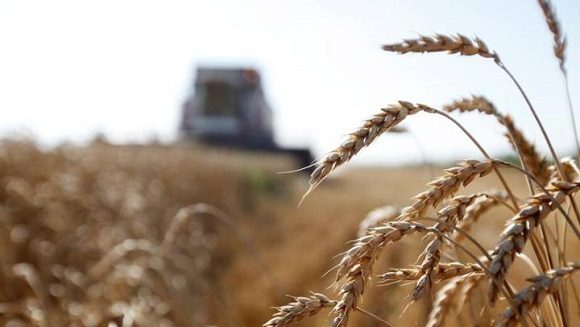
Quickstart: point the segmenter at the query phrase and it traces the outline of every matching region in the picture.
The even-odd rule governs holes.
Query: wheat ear
[[[364,147],[368,146],[380,135],[394,127],[402,121],[409,115],[412,115],[422,110],[420,107],[405,101],[399,101],[399,103],[382,109],[380,113],[365,121],[363,125],[356,131],[350,134],[344,142],[339,147],[327,154],[324,158],[317,162],[316,167],[311,175],[309,183],[310,187],[306,194],[307,194],[313,189],[336,168],[347,162],[359,152]]]
[[[502,234],[502,239],[495,248],[488,270],[496,282],[491,282],[488,291],[489,300],[493,304],[497,298],[499,290],[497,285],[503,283],[510,267],[514,260],[516,253],[522,252],[531,234],[544,218],[545,219],[560,204],[564,202],[566,196],[571,195],[580,189],[580,183],[557,182],[550,184],[547,188],[550,196],[544,193],[537,194],[527,200],[525,205],[521,209],[508,223],[507,227]]]
[[[574,159],[567,157],[560,159],[560,165],[562,169],[565,176],[565,180],[571,181],[575,181],[580,175],[580,169],[576,163]],[[555,165],[549,165],[548,169],[550,173],[550,180],[551,182],[564,180],[560,177]]]
[[[406,39],[399,43],[389,44],[382,46],[383,50],[402,54],[411,53],[444,52],[446,51],[450,54],[459,54],[467,56],[478,55],[487,58],[491,58],[499,62],[499,57],[497,53],[489,50],[484,41],[478,38],[472,39],[460,34],[449,36],[441,34],[436,34],[432,36],[425,36],[421,35],[417,38],[413,39]]]
[[[567,43],[565,38],[561,30],[560,25],[550,1],[546,0],[538,0],[538,3],[540,6],[544,15],[548,27],[552,34],[553,38],[553,42],[554,54],[559,61],[559,65],[562,72],[566,72],[565,67],[566,51]]]
[[[456,262],[452,262],[448,263],[438,263],[436,267],[433,270],[433,279],[437,281],[446,280],[459,276],[467,275],[467,274],[483,272],[483,268],[477,264]],[[390,268],[384,273],[378,276],[379,279],[384,282],[415,280],[419,279],[422,275],[420,270],[416,268],[408,268],[404,269],[400,268]]]
[[[539,181],[546,186],[550,176],[547,163],[545,159],[536,149],[534,144],[527,139],[521,130],[516,127],[511,116],[502,113],[497,109],[493,103],[483,96],[473,96],[456,100],[444,106],[443,111],[450,112],[458,111],[463,113],[470,112],[478,112],[489,115],[494,116],[497,120],[507,131],[505,135],[511,145],[521,157],[524,167]]]
[[[558,60],[560,70],[564,76],[566,93],[567,97],[570,116],[576,144],[577,158],[580,158],[580,143],[576,125],[575,115],[571,98],[569,84],[566,67],[565,67],[567,43],[566,39],[561,30],[559,21],[556,16],[555,11],[550,1],[546,0],[537,0],[540,6],[544,15],[547,25],[553,36],[553,48],[555,56]]]
[[[323,294],[315,293],[309,297],[293,297],[294,301],[286,305],[277,308],[278,312],[275,313],[271,319],[262,325],[265,327],[282,327],[287,326],[295,322],[302,320],[303,318],[312,316],[318,313],[323,309],[333,307],[338,301],[331,300]]]
[[[334,308],[335,317],[332,324],[333,327],[342,327],[347,326],[351,312],[355,310],[364,292],[367,280],[371,277],[372,271],[372,267],[381,249],[387,244],[397,242],[404,236],[417,232],[427,232],[430,228],[419,223],[400,221],[386,223],[382,226],[374,228],[369,231],[368,235],[358,239],[354,246],[345,253],[337,268],[337,273],[336,280],[338,281],[345,277],[347,278],[340,290],[341,299]]]
[[[474,200],[472,204],[467,207],[462,221],[459,224],[459,228],[467,232],[471,229],[471,228],[480,218],[487,211],[500,203],[509,201],[509,198],[506,192],[492,190],[492,191],[480,193],[478,197]],[[464,238],[463,234],[457,233],[454,238],[457,242],[458,241]]]
[[[409,206],[402,210],[401,219],[411,219],[419,217],[427,209],[432,206],[436,206],[444,200],[456,193],[461,186],[466,186],[477,177],[482,177],[490,173],[494,167],[492,161],[481,161],[472,159],[461,161],[458,166],[446,169],[444,175],[429,183],[430,188],[414,197],[414,202]]]
[[[371,228],[376,227],[386,222],[393,220],[401,214],[401,208],[391,205],[387,205],[382,207],[375,209],[368,213],[366,217],[363,219],[359,225],[358,237],[362,237],[366,235]]]
[[[539,307],[547,295],[558,292],[560,286],[563,280],[569,277],[578,270],[580,270],[580,263],[572,263],[567,266],[548,271],[546,274],[533,277],[528,279],[533,284],[517,293],[514,298],[512,305],[502,314],[496,322],[496,327],[508,327],[518,325],[518,323],[529,311]]]
[[[466,274],[457,276],[453,278],[437,292],[434,303],[429,315],[426,327],[434,327],[445,326],[446,321],[450,311],[455,310],[459,311],[462,305],[461,297],[465,293],[465,289],[472,286],[475,283],[485,275],[482,273],[468,273]]]
[[[441,259],[443,252],[444,239],[441,235],[449,234],[454,232],[454,227],[463,219],[466,209],[478,195],[477,194],[469,196],[459,196],[452,199],[450,204],[437,213],[437,219],[441,221],[434,226],[434,229],[440,232],[426,247],[422,255],[424,259],[418,268],[420,275],[412,294],[413,301],[417,301],[426,291],[430,290],[435,279],[434,273]]]

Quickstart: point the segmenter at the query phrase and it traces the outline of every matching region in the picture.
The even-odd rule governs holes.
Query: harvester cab
[[[225,146],[256,151],[288,153],[297,158],[300,165],[305,166],[309,165],[313,159],[309,149],[289,149],[279,147],[274,140],[272,111],[265,98],[262,87],[260,75],[254,68],[218,68],[198,67],[193,89],[184,103],[180,128],[181,138],[185,140],[194,140],[216,146]]]

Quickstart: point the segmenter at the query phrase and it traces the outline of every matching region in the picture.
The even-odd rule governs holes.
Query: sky
[[[339,145],[343,137],[382,108],[400,99],[439,107],[453,99],[472,94],[482,94],[493,100],[499,109],[515,116],[516,122],[545,153],[545,144],[519,93],[504,73],[488,59],[444,54],[404,55],[382,52],[380,45],[431,33],[460,33],[485,40],[490,48],[496,50],[527,91],[557,148],[562,153],[572,153],[573,141],[563,80],[552,52],[551,37],[536,1],[405,1],[383,0],[350,1],[262,0],[160,1],[0,0],[0,137],[28,136],[47,146],[68,142],[83,144],[100,132],[116,143],[145,142],[155,139],[170,143],[176,139],[181,105],[189,92],[197,65],[256,67],[262,74],[264,91],[274,111],[276,140],[283,146],[309,146],[320,156]],[[417,162],[421,160],[442,161],[481,156],[477,150],[457,128],[443,118],[419,113],[402,123],[410,132],[406,134],[385,136],[355,158],[355,163],[370,164]],[[553,1],[568,41],[568,67],[573,103],[580,108],[580,2],[575,0]],[[476,115],[458,116],[491,154],[499,155],[509,151],[500,127],[492,118]]]

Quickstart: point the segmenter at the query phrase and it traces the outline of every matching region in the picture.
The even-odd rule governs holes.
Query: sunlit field
[[[560,1],[562,24],[552,1],[459,3],[401,2],[272,2],[253,0],[243,4],[218,0],[211,2],[100,2],[89,5],[55,1],[33,5],[16,2],[0,5],[0,29],[12,32],[0,36],[9,56],[0,59],[0,107],[7,108],[0,125],[0,326],[15,327],[287,327],[291,326],[368,327],[420,326],[431,327],[580,327],[580,138],[577,127],[578,25],[571,2]],[[194,63],[193,76],[184,72]]]
[[[323,274],[338,262],[333,257],[347,249],[347,242],[356,238],[361,220],[374,208],[388,204],[405,206],[412,195],[433,177],[428,167],[395,168],[355,168],[343,170],[313,192],[298,209],[297,205],[308,183],[304,174],[275,174],[292,166],[291,158],[210,149],[194,146],[114,146],[96,142],[86,147],[65,146],[42,152],[33,142],[5,141],[0,148],[1,244],[0,323],[9,326],[115,326],[255,326],[264,323],[274,313],[270,307],[288,302],[286,295],[308,295],[311,290],[331,294],[332,273],[324,279]],[[428,303],[418,302],[401,315],[413,285],[403,286],[383,286],[373,289],[363,306],[391,323],[419,325],[425,321],[429,308]],[[426,241],[413,237],[386,249],[377,266],[377,274],[387,267],[405,267],[418,256]],[[489,212],[475,228],[483,243],[493,245],[508,215],[507,211],[499,207]],[[497,187],[497,178],[489,175],[468,188],[467,193]],[[300,322],[304,326],[322,326],[328,323],[328,314],[322,314]],[[521,176],[505,171],[508,180],[522,192],[525,186]],[[354,316],[353,325],[373,325],[374,321],[364,316]],[[517,265],[518,270],[527,275],[531,274],[528,267]],[[468,312],[453,320],[469,319]]]

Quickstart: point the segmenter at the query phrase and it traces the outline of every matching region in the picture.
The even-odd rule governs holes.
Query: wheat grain
[[[376,227],[386,222],[394,219],[399,216],[401,212],[401,208],[391,205],[387,205],[382,207],[375,209],[368,213],[366,217],[363,219],[359,225],[358,237],[362,237],[366,235],[371,228]]]
[[[554,46],[553,44],[554,53],[559,62],[560,69],[565,73],[566,48],[567,44],[566,39],[561,30],[559,22],[555,14],[555,11],[552,6],[550,0],[538,0],[538,3],[540,6],[544,15],[546,22],[552,34]]]
[[[309,317],[315,315],[323,309],[332,307],[336,305],[337,301],[331,300],[326,296],[320,293],[315,293],[309,297],[293,297],[294,301],[286,305],[277,308],[278,312],[275,313],[271,319],[262,325],[265,327],[284,327],[301,320],[306,317]]]
[[[496,323],[496,327],[503,327],[516,326],[522,317],[524,317],[529,311],[539,307],[542,302],[548,294],[557,292],[563,280],[570,277],[573,273],[580,269],[580,263],[571,263],[569,265],[549,271],[542,275],[537,276],[527,279],[534,284],[517,293],[514,298],[512,305],[501,315]]]
[[[521,130],[515,127],[512,117],[506,114],[503,119],[502,123],[506,128],[511,136],[508,139],[510,143],[521,155],[525,167],[538,181],[544,185],[548,183],[550,176],[547,163],[545,157],[538,153],[533,143],[529,142]]]
[[[506,128],[507,132],[504,134],[511,145],[521,157],[525,168],[542,184],[546,185],[550,177],[547,163],[544,156],[537,152],[534,144],[527,139],[521,130],[516,127],[511,116],[499,112],[495,105],[485,97],[481,96],[474,96],[459,100],[455,100],[451,103],[444,106],[443,109],[447,112],[451,112],[458,111],[463,113],[475,111],[489,115],[494,116],[500,124]]]
[[[450,204],[438,212],[437,217],[441,222],[437,223],[434,227],[440,234],[435,237],[426,247],[422,255],[424,258],[418,269],[420,276],[413,291],[412,296],[413,301],[417,301],[427,291],[431,289],[434,281],[434,272],[440,262],[443,252],[442,248],[444,241],[442,235],[454,232],[454,228],[457,224],[457,222],[463,219],[466,209],[478,195],[476,194],[469,196],[459,196],[452,199]]]
[[[485,275],[481,273],[468,273],[454,277],[437,292],[434,302],[427,321],[426,327],[434,327],[445,326],[449,312],[453,310],[459,311],[462,304],[460,297],[465,291],[466,286],[472,287],[471,286],[475,280],[480,279]]]
[[[481,161],[472,159],[461,161],[458,166],[446,169],[445,174],[428,184],[431,188],[417,195],[412,199],[416,200],[409,206],[402,210],[401,218],[406,219],[412,219],[421,215],[427,208],[436,206],[442,201],[456,193],[461,186],[465,186],[472,182],[477,176],[482,177],[490,173],[493,169],[493,165],[491,161]]]
[[[489,302],[494,303],[497,298],[499,290],[497,285],[503,283],[507,273],[515,257],[516,253],[521,253],[535,227],[564,201],[567,196],[573,194],[580,189],[580,183],[556,182],[548,186],[549,196],[544,193],[537,194],[527,200],[525,204],[521,209],[508,223],[507,227],[502,234],[502,238],[492,254],[493,259],[489,265],[489,271],[495,281],[491,282],[488,289]]]
[[[478,55],[487,58],[491,58],[499,62],[499,57],[497,53],[490,51],[484,41],[478,38],[472,39],[460,34],[450,36],[439,34],[431,36],[420,36],[415,39],[406,39],[399,43],[389,44],[382,46],[383,50],[402,54],[411,53],[442,52],[446,51],[450,54],[454,54],[458,53],[467,56]]]
[[[565,176],[565,180],[571,181],[575,181],[580,175],[580,170],[576,163],[574,159],[569,157],[565,157],[560,160],[560,166]],[[562,180],[557,169],[556,165],[551,165],[547,168],[550,173],[550,181],[553,182]]]
[[[467,207],[463,218],[458,227],[467,232],[469,232],[471,228],[479,219],[482,215],[490,209],[497,205],[501,202],[506,202],[510,200],[506,192],[493,190],[491,191],[479,193],[475,199],[472,204]],[[460,233],[456,233],[454,239],[458,241],[464,238],[464,235]]]
[[[439,262],[433,270],[433,279],[437,281],[450,279],[454,277],[461,276],[473,273],[483,272],[483,268],[476,264],[456,262],[444,263]],[[414,280],[419,279],[422,275],[421,271],[416,268],[409,268],[405,269],[399,268],[390,268],[384,273],[378,276],[379,279],[384,282]]]
[[[336,316],[332,324],[333,327],[343,327],[347,325],[349,320],[350,314],[356,307],[360,299],[364,292],[367,280],[371,277],[372,267],[381,249],[387,244],[399,241],[404,236],[418,232],[428,232],[430,228],[419,223],[400,221],[386,223],[382,226],[377,227],[370,230],[367,236],[358,239],[354,246],[345,253],[337,268],[336,282],[346,276],[346,280],[340,290],[341,298],[333,310]]]
[[[309,183],[310,187],[307,194],[314,188],[336,168],[347,162],[363,148],[371,144],[380,135],[394,127],[402,121],[409,115],[413,115],[423,109],[409,102],[403,101],[399,101],[399,103],[382,109],[380,113],[365,121],[363,125],[356,131],[350,134],[344,142],[339,147],[327,154],[324,158],[317,162],[315,169],[311,175]]]

